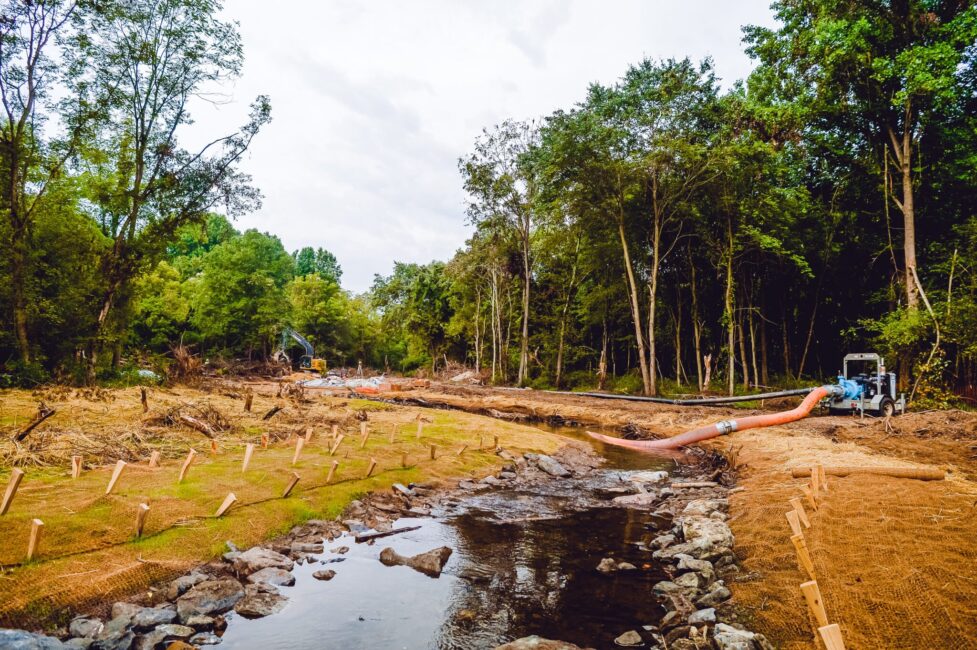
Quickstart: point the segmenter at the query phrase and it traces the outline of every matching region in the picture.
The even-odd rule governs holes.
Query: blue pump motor
[[[844,391],[843,399],[858,399],[862,397],[863,386],[852,380],[848,379],[840,375],[837,378],[838,384]]]

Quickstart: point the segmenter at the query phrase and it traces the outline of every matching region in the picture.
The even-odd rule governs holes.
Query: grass
[[[0,626],[33,627],[64,623],[69,614],[101,601],[130,595],[220,555],[229,540],[243,548],[282,533],[307,519],[336,517],[350,501],[370,491],[388,489],[393,484],[489,474],[502,464],[489,448],[495,435],[506,448],[549,452],[561,445],[561,439],[540,430],[460,412],[398,407],[369,401],[316,397],[305,403],[278,402],[287,405],[287,413],[266,422],[259,419],[265,405],[246,415],[229,397],[182,389],[172,395],[156,394],[153,401],[205,400],[229,416],[233,431],[221,437],[217,455],[212,455],[199,433],[178,429],[146,436],[171,451],[157,470],[142,462],[129,463],[111,496],[104,493],[115,461],[111,458],[86,459],[86,469],[78,479],[70,478],[70,462],[25,468],[27,473],[7,515],[0,517],[0,591]],[[106,408],[99,405],[59,405],[76,415],[51,424],[44,435],[70,436],[77,427],[89,438],[114,436],[140,425],[139,389],[112,391],[115,398]],[[305,431],[308,424],[314,435],[292,467],[295,439],[256,449],[247,473],[240,472],[245,445],[266,432],[285,438],[285,432]],[[37,407],[26,391],[1,391],[0,402],[18,413],[6,416],[26,420]],[[31,519],[40,517],[45,523],[36,561],[24,564]],[[144,536],[136,540],[134,532],[136,509],[141,502],[150,505]],[[183,483],[177,483],[178,470],[191,443],[199,452]],[[336,455],[330,457],[328,433],[335,422],[347,436]],[[364,449],[360,449],[358,411],[368,411],[371,434]],[[229,491],[239,499],[220,520],[212,516]],[[289,499],[280,498],[293,470],[302,477]],[[331,485],[324,480],[334,459],[341,463]],[[416,417],[426,417],[422,440],[416,440]],[[374,476],[365,476],[371,457],[378,461]],[[429,444],[438,445],[438,459],[429,459]],[[1,491],[11,470],[0,468]],[[401,467],[401,454],[408,453],[408,467]],[[395,442],[389,443],[390,429],[395,427]],[[477,449],[480,434],[487,449]],[[464,444],[469,450],[457,455]]]

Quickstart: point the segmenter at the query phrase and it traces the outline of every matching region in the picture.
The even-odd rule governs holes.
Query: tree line
[[[255,231],[237,232],[228,219],[259,205],[260,195],[237,164],[271,113],[267,97],[256,98],[250,121],[198,150],[183,149],[177,139],[190,99],[239,74],[244,53],[234,24],[218,19],[221,3],[204,0],[6,2],[0,21],[0,215],[4,255],[0,263],[0,361],[7,376],[35,381],[54,375],[88,381],[117,372],[123,359],[162,355],[180,341],[205,355],[264,357],[274,349],[285,325],[307,334],[331,366],[362,361],[379,369],[436,371],[454,362],[468,363],[494,382],[560,388],[593,387],[643,393],[741,390],[831,376],[847,351],[875,349],[886,354],[908,394],[945,404],[952,392],[975,399],[977,332],[977,10],[968,2],[775,2],[776,28],[744,27],[744,46],[757,65],[748,77],[723,90],[709,60],[643,60],[627,68],[616,82],[582,88],[580,102],[533,121],[508,120],[484,130],[458,164],[472,236],[450,260],[421,264],[399,263],[361,296],[343,291],[336,259],[323,249],[287,252],[275,237]]]

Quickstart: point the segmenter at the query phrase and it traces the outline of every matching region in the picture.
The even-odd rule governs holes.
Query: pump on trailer
[[[825,398],[822,404],[831,414],[865,414],[880,417],[889,417],[893,415],[905,413],[906,401],[904,394],[897,396],[896,389],[896,374],[885,370],[884,358],[875,353],[852,353],[844,357],[842,374],[838,376],[838,383],[845,388],[845,395],[835,395]]]

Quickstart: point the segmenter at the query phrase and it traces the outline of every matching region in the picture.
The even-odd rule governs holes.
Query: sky
[[[241,166],[265,196],[260,210],[237,218],[238,229],[256,228],[278,236],[289,252],[304,246],[324,247],[336,255],[343,270],[342,286],[357,293],[369,289],[375,274],[390,274],[394,261],[426,263],[450,258],[472,232],[465,215],[465,198],[457,165],[483,129],[506,119],[536,119],[582,100],[590,82],[612,83],[641,58],[711,58],[724,88],[748,74],[752,66],[741,45],[741,25],[774,23],[768,0],[511,0],[311,1],[225,0],[224,17],[239,22],[246,60],[242,76],[221,89],[222,101],[193,104],[195,123],[183,136],[186,144],[205,142],[244,123],[250,102],[261,93],[271,97],[273,121],[258,134]]]

